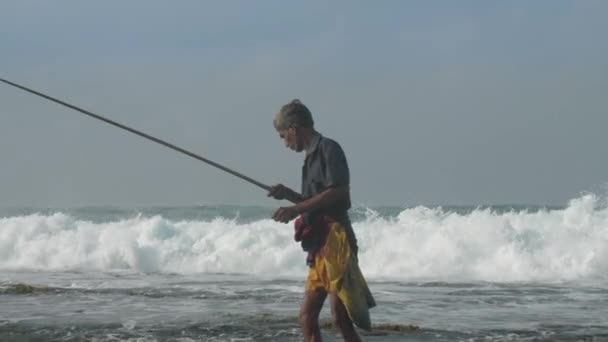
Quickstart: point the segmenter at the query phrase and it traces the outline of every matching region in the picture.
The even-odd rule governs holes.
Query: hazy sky
[[[303,155],[286,150],[272,126],[272,115],[287,101],[298,97],[312,110],[318,131],[341,142],[350,163],[353,203],[367,205],[468,204],[509,203],[562,204],[586,191],[603,192],[608,178],[608,1],[324,1],[46,1],[0,0],[0,77],[32,87],[167,140],[271,185],[280,181],[298,190]],[[221,203],[273,205],[263,190],[185,156],[6,85],[0,83],[0,206],[167,205],[188,205]]]

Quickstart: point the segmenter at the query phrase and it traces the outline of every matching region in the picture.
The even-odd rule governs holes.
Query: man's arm
[[[341,186],[331,187],[316,195],[307,199],[302,199],[295,205],[287,207],[281,207],[274,213],[273,218],[277,221],[285,223],[289,222],[300,214],[332,206],[349,198],[349,185],[343,185]]]
[[[299,214],[314,211],[328,207],[331,207],[340,202],[348,201],[349,197],[349,185],[340,185],[342,186],[331,187],[320,193],[314,196],[299,202],[295,205],[295,208]]]
[[[295,204],[300,202],[304,199],[300,194],[287,187],[282,184],[278,184],[271,187],[268,193],[268,196],[276,199],[281,200],[285,199]]]

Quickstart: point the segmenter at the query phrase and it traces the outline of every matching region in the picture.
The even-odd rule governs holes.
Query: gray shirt
[[[347,161],[344,153],[340,145],[335,141],[316,133],[312,138],[311,142],[306,151],[306,156],[302,170],[302,196],[306,199],[321,193],[329,188],[334,187],[349,185],[350,181],[350,175]],[[304,219],[308,221],[311,216],[322,215],[330,216],[345,226],[352,247],[356,250],[356,240],[350,222],[347,211],[351,206],[350,198],[336,204],[330,208],[326,208],[304,215]]]

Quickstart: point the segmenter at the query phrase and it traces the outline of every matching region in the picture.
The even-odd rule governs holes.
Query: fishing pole
[[[255,185],[267,191],[271,191],[271,187],[242,174],[192,152],[186,150],[182,148],[137,130],[81,108],[31,89],[4,79],[0,78],[0,81],[51,101],[67,107],[86,115],[140,136],[186,155],[215,167]]]

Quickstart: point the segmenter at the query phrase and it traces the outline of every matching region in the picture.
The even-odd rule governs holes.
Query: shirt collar
[[[319,142],[320,141],[322,136],[318,132],[314,132],[311,138],[310,143],[307,148],[306,150],[306,154],[307,156],[311,154],[315,151],[318,146]]]

